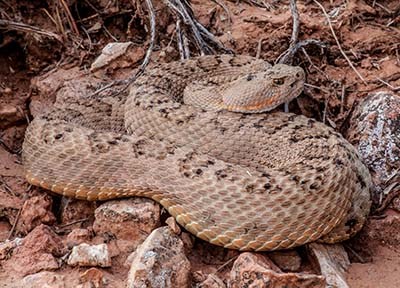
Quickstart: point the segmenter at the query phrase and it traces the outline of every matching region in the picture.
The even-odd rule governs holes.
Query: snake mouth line
[[[260,113],[264,112],[269,111],[284,103],[289,102],[296,98],[300,95],[303,90],[303,85],[297,84],[304,81],[297,80],[294,85],[296,88],[289,93],[286,97],[282,97],[282,95],[277,95],[273,97],[270,97],[262,101],[249,105],[226,105],[222,108],[230,111],[246,113]]]

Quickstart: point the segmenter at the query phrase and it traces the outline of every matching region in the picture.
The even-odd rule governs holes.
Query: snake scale
[[[114,98],[80,96],[73,99],[58,99],[51,110],[35,118],[28,127],[23,146],[23,160],[27,179],[30,183],[63,195],[88,200],[101,200],[132,196],[149,197],[160,203],[186,229],[198,237],[216,245],[246,251],[260,251],[290,248],[314,241],[333,243],[347,239],[361,229],[370,208],[370,175],[352,146],[338,133],[326,125],[301,115],[279,112],[265,112],[298,96],[303,88],[305,75],[301,68],[282,65],[272,66],[265,61],[247,56],[202,56],[189,60],[160,64],[148,70],[131,86],[129,92]]]

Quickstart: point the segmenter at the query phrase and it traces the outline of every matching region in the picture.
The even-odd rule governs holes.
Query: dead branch
[[[182,32],[180,22],[181,24],[181,20],[179,19],[177,19],[176,24],[176,31],[178,48],[180,55],[181,60],[184,60],[189,58],[190,56],[190,50],[189,50],[187,38]]]
[[[296,3],[296,0],[290,0],[290,8],[292,16],[293,22],[293,26],[291,38],[289,48],[277,58],[276,63],[287,64],[292,64],[293,62],[293,58],[295,53],[294,48],[295,47],[297,42],[298,42],[299,26],[299,16]]]
[[[224,46],[219,40],[200,23],[197,20],[194,15],[192,8],[186,0],[163,0],[164,2],[174,13],[177,18],[182,20],[182,22],[191,33],[190,34],[192,37],[195,44],[199,50],[201,55],[212,54],[216,52],[213,47],[226,53],[232,53],[234,52]]]
[[[300,48],[310,45],[316,45],[322,48],[326,48],[325,44],[319,40],[313,39],[309,39],[302,41],[298,42],[299,28],[300,25],[299,20],[299,14],[297,9],[296,0],[290,0],[290,8],[292,16],[293,22],[293,27],[290,42],[289,48],[278,57],[275,62],[276,63],[292,65],[293,63],[294,56]]]

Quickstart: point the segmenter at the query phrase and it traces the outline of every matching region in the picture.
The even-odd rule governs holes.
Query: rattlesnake
[[[370,208],[369,190],[371,185],[370,175],[354,149],[341,135],[325,125],[304,116],[281,112],[261,113],[239,113],[267,111],[298,96],[303,89],[304,73],[301,68],[282,65],[271,67],[267,62],[246,56],[219,55],[194,58],[190,60],[159,65],[147,70],[131,87],[128,95],[113,99],[78,97],[73,100],[58,99],[53,109],[34,119],[27,129],[23,149],[23,161],[28,181],[57,193],[81,199],[100,200],[132,196],[149,197],[163,205],[183,227],[198,237],[217,245],[240,250],[273,250],[293,247],[317,240],[329,243],[345,240],[361,229]]]

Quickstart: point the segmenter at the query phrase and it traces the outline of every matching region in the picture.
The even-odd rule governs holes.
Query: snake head
[[[221,91],[224,109],[235,112],[248,113],[258,113],[272,110],[281,104],[288,102],[299,96],[302,91],[304,86],[305,76],[304,70],[300,67],[294,66],[290,66],[283,64],[278,64],[264,71],[249,74],[239,78],[225,86],[225,90]]]

